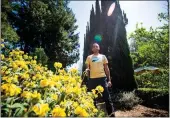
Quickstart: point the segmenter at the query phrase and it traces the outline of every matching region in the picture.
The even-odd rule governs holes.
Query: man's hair
[[[99,49],[100,47],[101,46],[97,43],[95,42],[91,44],[90,47],[91,51],[90,49],[90,54],[94,54],[93,53],[92,49],[94,44],[95,44],[99,45]],[[99,50],[99,53],[101,53],[101,50]]]
[[[95,42],[96,43],[92,43],[91,48],[92,48],[94,44],[97,44],[100,48],[100,45],[99,44]]]

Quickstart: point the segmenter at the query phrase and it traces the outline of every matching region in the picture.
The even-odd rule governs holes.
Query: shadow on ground
[[[143,116],[148,117],[168,117],[168,113],[166,112],[162,112],[154,110],[155,111],[146,110],[148,111],[146,111],[143,113],[142,114]]]

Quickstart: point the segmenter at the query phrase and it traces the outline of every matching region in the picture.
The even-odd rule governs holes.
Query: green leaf
[[[24,107],[23,104],[19,103],[16,103],[12,105],[11,104],[10,108],[19,108],[17,107],[22,108]]]
[[[23,106],[28,106],[30,104],[26,103],[23,103]]]
[[[17,108],[15,111],[14,116],[19,117],[17,116],[22,116],[24,109],[24,107],[19,107],[21,108]]]
[[[2,112],[3,111],[9,112],[9,108],[2,108]]]
[[[13,98],[9,98],[11,97],[7,98],[6,103],[10,103]]]
[[[65,96],[65,93],[61,93],[60,99],[59,100],[60,102],[64,100]]]

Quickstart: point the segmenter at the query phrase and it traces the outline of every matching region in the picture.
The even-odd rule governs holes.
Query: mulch
[[[161,109],[155,109],[146,107],[142,105],[138,105],[133,108],[134,109],[128,110],[124,110],[126,111],[119,110],[115,112],[115,116],[120,117],[169,117],[169,112]]]

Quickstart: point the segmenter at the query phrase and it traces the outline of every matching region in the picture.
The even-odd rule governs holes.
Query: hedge
[[[145,88],[138,88],[135,92],[137,96],[141,98],[143,102],[141,103],[144,105],[150,107],[159,108],[167,110],[169,109],[169,90],[167,89],[161,89]]]

